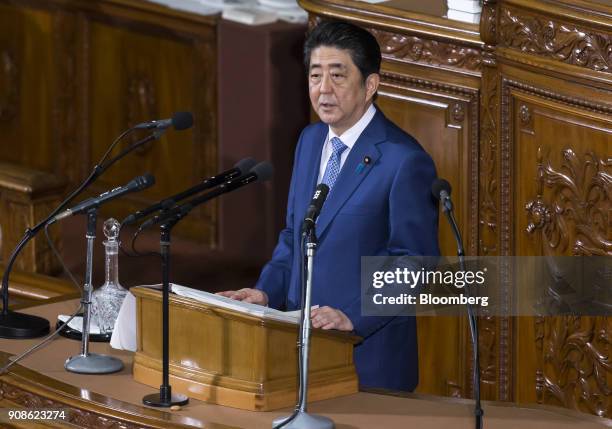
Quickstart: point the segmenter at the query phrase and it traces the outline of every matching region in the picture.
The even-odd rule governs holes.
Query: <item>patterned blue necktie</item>
[[[342,152],[348,148],[338,137],[333,137],[331,141],[333,148],[332,153],[328,161],[321,183],[327,184],[330,190],[331,191],[340,172],[341,166],[341,156]]]

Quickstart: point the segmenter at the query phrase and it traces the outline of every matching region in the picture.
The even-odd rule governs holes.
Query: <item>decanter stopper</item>
[[[109,218],[104,223],[103,232],[107,240],[103,242],[105,249],[105,283],[98,289],[93,292],[92,303],[92,318],[97,324],[100,329],[100,334],[107,334],[112,332],[121,306],[127,292],[119,283],[118,272],[118,257],[120,224],[115,218]]]
[[[117,220],[113,218],[108,218],[104,223],[103,228],[103,232],[107,240],[104,244],[109,243],[114,243],[119,244],[118,240],[120,229],[120,224]]]

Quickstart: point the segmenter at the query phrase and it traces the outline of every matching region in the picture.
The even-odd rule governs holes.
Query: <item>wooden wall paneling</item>
[[[53,76],[52,42],[53,20],[51,13],[46,10],[25,8],[3,1],[0,5],[0,149],[0,160],[15,164],[24,164],[41,171],[54,172],[54,155],[56,150],[50,137],[53,125],[51,118],[52,95],[47,80]]]
[[[499,43],[502,121],[502,145],[508,152],[508,162],[502,165],[502,177],[514,177],[504,188],[502,205],[510,207],[513,255],[551,255],[612,254],[610,227],[611,168],[610,149],[612,140],[611,113],[612,99],[609,51],[612,23],[610,10],[590,11],[583,8],[587,2],[570,5],[570,12],[563,1],[544,9],[543,2],[525,2],[521,0],[507,0],[499,9]],[[610,317],[521,317],[516,320],[514,369],[515,401],[536,402],[572,408],[606,417],[612,414],[611,392],[612,370],[610,363]]]
[[[524,255],[610,255],[610,204],[612,193],[612,166],[609,150],[612,139],[612,104],[607,106],[591,102],[591,110],[566,102],[537,88],[507,80],[505,86],[509,96],[513,120],[508,131],[516,154],[515,171],[522,172],[515,177],[527,178],[515,181],[517,190],[513,203],[517,211],[515,229],[517,253]],[[608,418],[612,411],[611,389],[612,367],[609,363],[609,351],[611,319],[603,317],[524,317],[518,323],[517,347],[522,358],[517,360],[517,400],[524,402],[537,402],[574,408]]]
[[[219,218],[219,248],[236,255],[240,259],[251,259],[258,264],[266,264],[278,240],[278,232],[286,225],[286,208],[295,147],[301,131],[309,123],[310,107],[306,74],[301,55],[306,30],[305,26],[280,22],[264,26],[250,26],[225,20],[218,24],[219,52],[219,104],[219,151],[220,169],[227,169],[244,157],[249,156],[259,160],[268,160],[274,165],[274,176],[272,180],[228,195],[219,200],[220,212],[227,214]],[[243,221],[245,208],[257,214],[258,222]]]
[[[451,183],[461,230],[467,232],[465,238],[467,251],[474,251],[474,237],[475,229],[470,228],[475,215],[475,202],[469,198],[471,186],[476,184],[472,160],[477,158],[477,139],[478,131],[474,127],[478,117],[478,90],[467,90],[422,79],[415,79],[384,70],[377,104],[390,119],[417,139],[434,159],[438,175],[447,179]],[[456,248],[450,227],[441,218],[440,225],[440,242],[442,254],[451,255],[455,252]]]
[[[480,130],[478,169],[478,243],[477,254],[484,256],[499,256],[501,251],[500,216],[500,182],[499,177],[501,153],[499,128],[500,124],[498,61],[496,52],[497,36],[497,0],[484,0],[480,25],[480,34],[484,44],[483,49],[479,132]],[[511,320],[504,317],[485,315],[479,318],[479,337],[481,376],[481,394],[485,399],[506,400],[510,399],[510,378],[509,369],[511,361],[510,348]]]
[[[89,135],[88,74],[89,69],[87,51],[88,47],[89,25],[83,14],[59,9],[53,11],[53,46],[52,50],[53,64],[53,74],[48,84],[53,95],[52,116],[53,126],[51,132],[51,137],[57,150],[53,155],[54,161],[54,171],[69,179],[70,183],[78,183],[90,173],[89,166],[83,161],[89,156]]]
[[[547,2],[536,2],[526,3],[520,0],[504,1],[499,11],[499,47],[503,49],[504,56],[513,56],[520,53],[531,56],[531,59],[524,62],[535,64],[539,67],[550,71],[561,70],[572,76],[582,76],[596,81],[600,80],[609,82],[604,73],[610,73],[612,66],[608,52],[612,43],[610,13],[608,9],[607,19],[599,19],[591,12],[577,13],[564,10],[560,4],[552,5],[548,9],[542,10],[542,4]],[[537,11],[529,10],[536,5]]]
[[[121,202],[111,203],[104,208],[104,212],[123,217],[138,208],[189,187],[215,171],[216,126],[208,112],[215,110],[216,97],[203,95],[216,92],[216,76],[212,65],[200,56],[214,54],[216,41],[212,27],[203,40],[177,37],[157,28],[134,29],[131,25],[110,24],[103,21],[91,20],[90,63],[91,154],[87,164],[92,166],[102,155],[115,136],[130,125],[155,118],[171,117],[176,110],[193,111],[199,140],[194,139],[194,130],[176,132],[170,129],[159,141],[145,145],[129,157],[123,159],[97,181],[94,190],[101,191],[126,183],[136,175],[151,172],[156,176],[156,185],[148,190],[124,197]],[[176,228],[177,232],[211,243],[212,238],[215,203],[198,208],[199,216],[190,216]],[[147,133],[137,132],[131,138],[132,142],[143,137]],[[198,226],[203,221],[207,228]],[[209,104],[197,104],[198,100]]]
[[[98,193],[125,183],[146,168],[157,176],[157,187],[140,194],[135,194],[103,208],[100,215],[120,217],[153,201],[181,190],[216,172],[217,129],[216,110],[216,17],[201,17],[134,0],[84,1],[30,0],[18,3],[0,0],[0,147],[12,149],[0,151],[0,160],[60,175],[69,179],[72,188],[87,176],[103,152],[120,132],[139,121],[168,117],[175,111],[186,110],[194,112],[196,124],[194,131],[179,133],[170,132],[159,142],[151,144],[123,160],[92,187],[89,194]],[[216,204],[208,204],[176,228],[177,232],[205,242],[214,248],[216,237]],[[118,150],[135,139],[126,139]]]

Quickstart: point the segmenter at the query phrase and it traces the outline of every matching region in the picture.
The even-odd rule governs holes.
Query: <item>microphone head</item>
[[[259,181],[266,181],[272,177],[273,173],[273,168],[272,164],[266,161],[264,161],[259,163],[250,169],[250,173],[254,173]]]
[[[155,179],[153,175],[149,173],[146,174],[138,177],[134,179],[137,185],[137,189],[139,190],[143,190],[155,184]]]
[[[328,185],[323,183],[320,183],[316,188],[315,193],[313,197],[313,200],[315,200],[324,202],[329,194],[329,190],[330,190]]]
[[[193,125],[194,120],[193,119],[193,115],[189,112],[176,112],[173,116],[171,120],[173,126],[175,130],[183,130],[191,128]]]
[[[446,194],[450,196],[451,192],[451,186],[449,182],[444,179],[437,178],[432,184],[431,191],[433,196],[437,199],[438,199],[439,201],[441,192],[445,190]]]
[[[245,173],[250,171],[257,163],[254,159],[249,157],[250,158],[245,158],[237,162],[234,166],[238,171],[239,169],[239,174],[245,174]]]

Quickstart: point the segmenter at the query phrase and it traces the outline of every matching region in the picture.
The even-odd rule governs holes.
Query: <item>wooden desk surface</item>
[[[153,427],[179,427],[183,425],[215,429],[231,427],[244,428],[270,428],[274,418],[287,414],[290,410],[260,413],[240,410],[205,403],[192,399],[187,407],[175,412],[155,410],[141,406],[142,397],[157,390],[134,381],[131,374],[132,352],[112,350],[107,344],[91,343],[91,352],[111,354],[123,360],[126,368],[117,374],[94,376],[74,374],[65,371],[63,366],[65,359],[80,352],[80,342],[58,337],[45,347],[22,361],[23,368],[19,367],[0,377],[0,391],[4,391],[4,398],[0,402],[0,406],[7,407],[6,399],[11,397],[9,390],[17,378],[28,379],[36,384],[36,395],[66,404],[73,408],[87,409],[92,414],[106,415],[121,411],[132,419],[132,425],[126,427],[142,427],[146,423]],[[373,428],[397,429],[406,427],[431,428],[473,428],[472,406],[470,401],[428,396],[410,395],[406,397],[361,392],[357,394],[310,404],[309,410],[313,413],[322,414],[332,418],[339,429]],[[497,429],[524,427],[539,429],[586,429],[612,425],[611,421],[560,409],[542,408],[525,408],[512,404],[485,402],[485,427]],[[31,308],[25,311],[55,320],[58,314],[69,314],[76,310],[79,302],[72,300]],[[0,351],[16,355],[34,344],[38,340],[0,340]],[[19,403],[18,395],[12,395],[13,400]],[[93,422],[93,416],[88,421]]]

